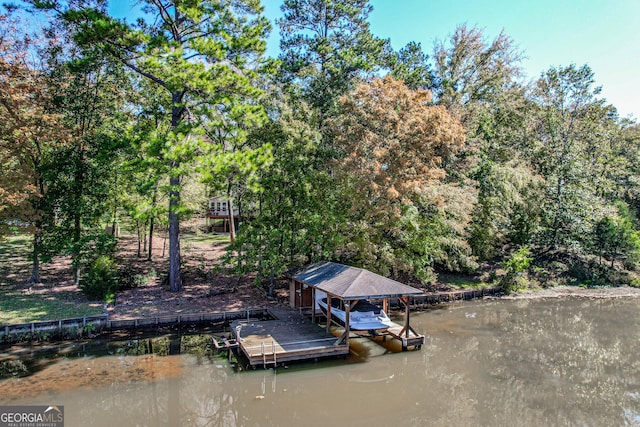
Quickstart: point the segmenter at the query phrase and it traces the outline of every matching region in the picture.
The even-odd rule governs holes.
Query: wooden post
[[[383,311],[388,314],[388,298],[384,298],[383,301]]]
[[[409,301],[408,297],[404,297],[405,298],[402,298],[403,302],[405,305],[405,323],[404,328],[406,333],[406,337],[409,338],[410,326],[409,327],[410,316]]]
[[[303,288],[303,284],[304,283],[300,282],[299,283],[298,303],[299,312],[302,313],[303,296],[302,294]]]
[[[314,287],[312,287],[312,323],[315,324],[316,322],[315,310],[316,302],[316,288]]]
[[[330,332],[331,319],[331,308],[332,306],[331,301],[332,299],[330,294],[327,294],[327,322],[326,331],[329,332]]]
[[[350,300],[344,301],[345,321],[345,330],[343,334],[339,337],[335,343],[335,345],[340,345],[344,341],[348,347],[349,346],[350,326],[350,311],[351,307]]]
[[[291,308],[295,308],[296,304],[296,298],[295,300],[296,292],[296,282],[294,279],[290,279],[289,288],[289,294],[290,298],[289,299],[289,303]]]
[[[349,346],[350,326],[350,313],[351,305],[350,301],[346,301],[344,305],[345,309],[345,343],[348,347]]]

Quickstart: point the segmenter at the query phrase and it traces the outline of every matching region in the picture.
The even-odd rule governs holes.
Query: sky
[[[396,51],[411,41],[421,42],[424,52],[431,54],[435,40],[447,40],[459,24],[481,28],[488,39],[493,39],[503,30],[527,56],[522,64],[526,81],[533,80],[550,67],[588,64],[595,73],[596,84],[602,86],[602,96],[611,104],[615,105],[622,117],[633,116],[637,121],[640,117],[640,0],[370,0],[374,9],[370,16],[371,31],[379,38],[389,38]],[[277,56],[279,52],[279,34],[275,19],[283,16],[280,10],[281,0],[262,0],[266,16],[273,22],[273,31],[268,41],[268,55]],[[128,0],[111,0],[111,11],[117,15],[126,14]]]
[[[486,36],[492,40],[503,30],[525,54],[526,58],[522,64],[528,81],[536,78],[551,66],[565,66],[574,63],[578,65],[588,64],[595,73],[596,84],[603,87],[602,95],[610,103],[616,106],[621,116],[633,115],[636,119],[640,118],[640,0],[370,0],[374,9],[370,16],[371,31],[378,37],[389,38],[394,49],[398,50],[411,41],[421,42],[424,52],[431,54],[435,40],[447,40],[459,24],[483,29]],[[281,0],[263,0],[267,17],[271,20],[282,15],[279,9]],[[276,25],[268,45],[270,55],[277,55],[279,40]]]

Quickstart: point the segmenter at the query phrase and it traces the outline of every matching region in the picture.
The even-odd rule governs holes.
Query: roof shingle
[[[308,266],[291,275],[294,279],[337,297],[344,299],[391,298],[405,296],[420,295],[424,292],[417,289],[388,278],[379,275],[364,269],[326,261],[322,261]]]

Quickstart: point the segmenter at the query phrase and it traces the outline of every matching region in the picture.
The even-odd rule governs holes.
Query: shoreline
[[[573,286],[564,285],[555,287],[532,289],[510,295],[504,295],[497,298],[503,299],[533,299],[556,298],[571,297],[596,299],[613,298],[631,298],[640,297],[640,289],[626,285],[620,286],[613,286],[598,288],[584,288]]]

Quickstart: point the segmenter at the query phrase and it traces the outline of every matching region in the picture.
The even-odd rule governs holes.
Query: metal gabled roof
[[[294,273],[291,277],[298,281],[340,298],[345,299],[390,298],[406,296],[420,295],[424,293],[417,289],[388,278],[379,275],[364,269],[326,261],[322,261],[308,266]]]

